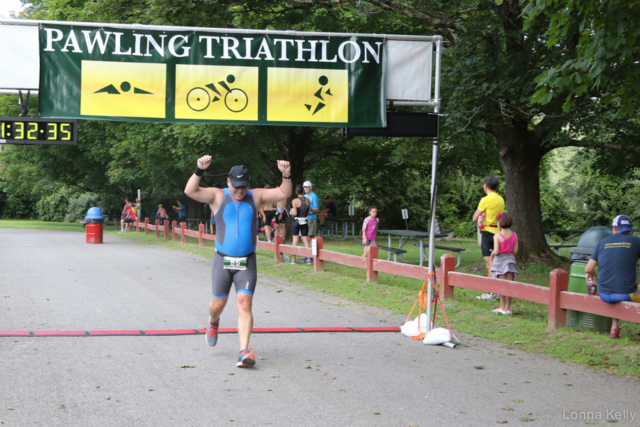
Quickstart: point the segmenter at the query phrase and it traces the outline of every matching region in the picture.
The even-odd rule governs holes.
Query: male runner
[[[277,164],[283,178],[280,187],[272,189],[249,189],[249,169],[245,166],[234,166],[229,173],[227,181],[228,189],[199,187],[201,176],[211,163],[211,156],[206,155],[198,159],[196,169],[186,185],[185,194],[195,200],[204,203],[208,203],[214,215],[217,229],[216,246],[212,268],[212,291],[213,297],[209,305],[210,319],[206,337],[209,346],[216,346],[220,316],[228,300],[232,281],[235,286],[239,316],[238,321],[238,330],[240,349],[237,367],[252,367],[255,363],[255,358],[249,346],[249,341],[253,326],[252,301],[257,279],[257,269],[255,252],[257,240],[257,208],[263,204],[274,203],[288,198],[292,193],[290,163],[279,159]]]

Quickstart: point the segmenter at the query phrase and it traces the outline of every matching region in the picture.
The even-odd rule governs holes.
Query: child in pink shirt
[[[377,216],[377,208],[373,206],[369,210],[369,217],[365,218],[363,223],[362,232],[363,246],[365,246],[363,257],[367,256],[368,246],[372,244],[376,245],[376,239],[379,219],[378,221]]]
[[[501,231],[494,236],[494,248],[491,257],[492,266],[491,270],[495,278],[513,281],[519,270],[516,263],[515,255],[518,251],[518,241],[516,233],[511,230],[514,222],[512,217],[507,213],[498,214],[498,225]],[[511,315],[512,311],[511,307],[512,303],[512,297],[504,296],[500,295],[500,307],[491,311],[506,315]]]

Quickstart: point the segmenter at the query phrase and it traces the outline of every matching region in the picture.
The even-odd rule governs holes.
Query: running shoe
[[[296,260],[294,259],[293,258],[290,262],[290,264],[295,265],[296,264]]]
[[[481,295],[476,297],[477,299],[482,300],[498,299],[499,297],[499,295],[492,293],[485,293]]]
[[[504,312],[501,307],[497,307],[499,308],[492,310],[492,312],[502,314],[504,314]]]
[[[206,338],[207,343],[211,346],[215,346],[217,342],[218,335],[219,321],[215,322],[212,322],[210,317],[209,323],[207,331]]]
[[[614,339],[618,339],[620,338],[619,333],[620,335],[620,330],[619,328],[617,329],[611,329],[610,336],[610,338]]]
[[[251,367],[255,365],[255,357],[251,351],[251,348],[249,348],[241,351],[240,351],[237,364],[237,367],[243,368],[247,368]]]
[[[306,257],[303,258],[299,261],[303,262],[307,262],[308,258]]]
[[[512,315],[512,310],[501,310],[501,314],[506,315]]]
[[[308,265],[313,265],[313,263],[312,259],[308,259],[305,263]]]

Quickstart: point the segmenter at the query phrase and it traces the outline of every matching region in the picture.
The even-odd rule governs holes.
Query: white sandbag
[[[401,333],[406,336],[409,337],[417,336],[421,333],[426,333],[427,317],[423,312],[420,316],[420,330],[418,330],[418,317],[415,318],[415,320],[406,322],[405,324],[401,326]]]
[[[457,345],[461,342],[453,335],[449,333],[448,329],[442,328],[435,328],[430,331],[425,337],[423,341],[424,344],[433,345],[440,345],[447,342],[450,342]]]

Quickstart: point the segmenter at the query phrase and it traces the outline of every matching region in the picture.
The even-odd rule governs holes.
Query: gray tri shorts
[[[308,229],[308,236],[316,236],[317,234],[318,220],[317,218],[313,219],[307,219]]]
[[[246,270],[240,270],[224,269],[224,257],[219,252],[215,252],[212,267],[212,295],[216,298],[225,298],[229,296],[232,283],[236,286],[236,294],[241,293],[245,293],[254,294],[257,281],[257,269],[256,254],[254,253],[248,256]]]

